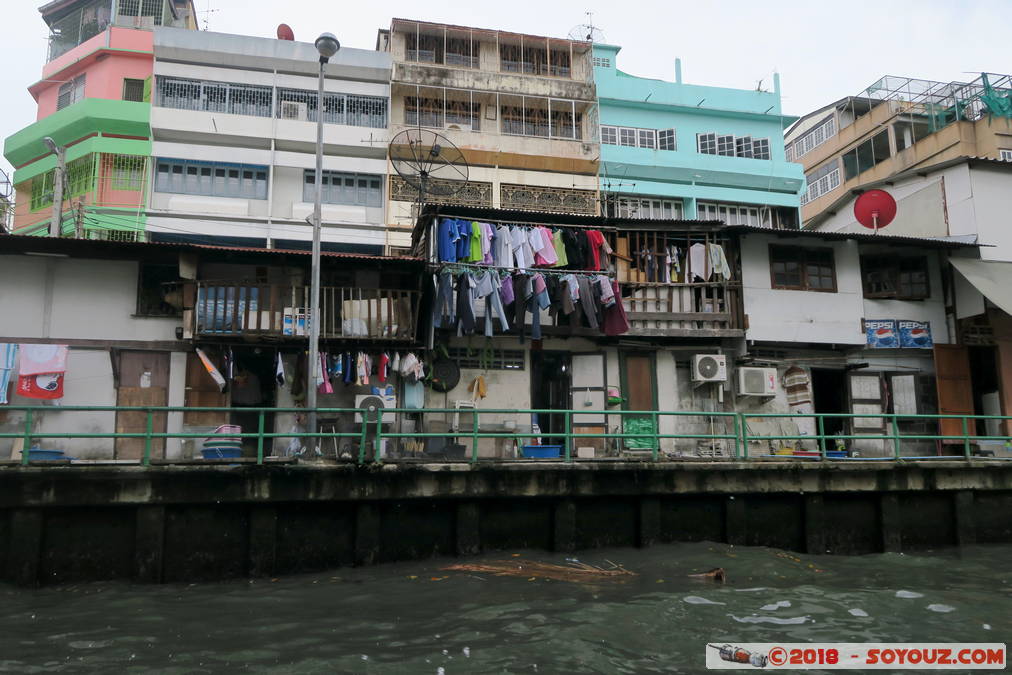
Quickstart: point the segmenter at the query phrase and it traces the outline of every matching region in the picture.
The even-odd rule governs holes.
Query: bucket
[[[70,459],[65,456],[63,451],[57,450],[45,450],[37,448],[32,448],[28,450],[28,457],[29,461],[48,461]]]
[[[212,446],[202,448],[202,454],[204,459],[232,459],[241,457],[241,448],[232,446]]]
[[[522,449],[522,456],[525,458],[560,458],[562,445],[524,445]]]

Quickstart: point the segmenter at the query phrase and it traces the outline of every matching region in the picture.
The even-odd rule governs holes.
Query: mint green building
[[[798,118],[782,114],[779,75],[773,75],[772,91],[732,89],[682,83],[680,60],[675,60],[675,82],[637,77],[617,69],[618,46],[595,44],[593,48],[594,72],[600,107],[601,151],[600,176],[602,196],[608,213],[615,216],[659,219],[678,218],[711,220],[778,228],[798,228],[800,197],[806,187],[802,165],[786,161],[783,130]]]

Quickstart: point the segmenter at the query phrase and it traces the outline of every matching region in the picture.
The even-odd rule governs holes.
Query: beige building
[[[788,160],[803,163],[808,190],[802,195],[802,220],[805,225],[828,209],[850,190],[907,171],[966,156],[1012,161],[1012,121],[1009,117],[1012,76],[985,73],[971,82],[941,82],[886,76],[856,96],[846,97],[804,116],[788,130],[786,148]]]
[[[390,137],[405,129],[425,128],[442,134],[460,149],[469,167],[467,185],[450,196],[426,195],[426,201],[466,206],[594,215],[598,213],[599,134],[592,60],[591,43],[398,19],[394,19],[389,30],[379,30],[377,49],[392,54]],[[391,165],[387,201],[388,245],[398,247],[409,245],[419,192],[399,177]]]

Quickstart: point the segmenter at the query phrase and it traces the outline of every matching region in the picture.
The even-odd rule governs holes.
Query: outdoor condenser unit
[[[723,382],[727,380],[727,375],[726,356],[718,354],[697,354],[693,356],[692,365],[692,380],[695,382]]]
[[[741,367],[738,370],[738,395],[767,396],[772,396],[776,394],[777,376],[777,368]]]
[[[392,412],[387,412],[385,409],[396,408],[396,397],[373,394],[357,395],[355,398],[355,407],[362,412],[355,412],[355,422],[361,424],[364,416],[368,423],[375,423],[378,415],[382,415],[382,423],[391,423],[395,421],[396,413]]]

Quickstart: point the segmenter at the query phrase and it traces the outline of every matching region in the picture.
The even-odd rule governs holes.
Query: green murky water
[[[580,583],[524,577],[503,577],[440,570],[452,560],[405,563],[254,582],[160,586],[95,584],[31,591],[0,586],[0,672],[185,673],[662,673],[703,671],[705,642],[1012,641],[1012,545],[909,555],[888,554],[857,557],[807,556],[766,549],[703,543],[585,552],[579,560],[596,565],[621,564],[637,575],[606,582]],[[566,556],[523,551],[486,555],[466,562],[500,560],[566,563]],[[728,583],[720,585],[686,576],[720,565],[727,571]]]

